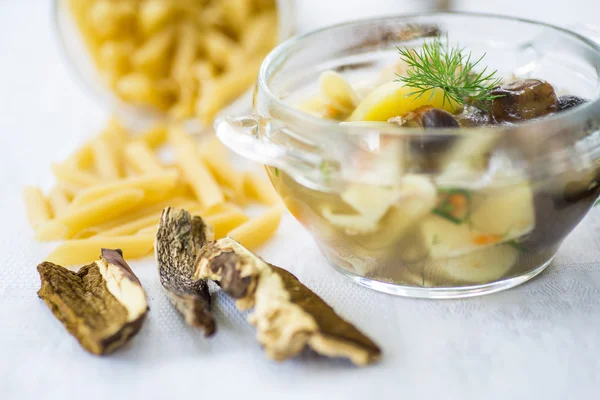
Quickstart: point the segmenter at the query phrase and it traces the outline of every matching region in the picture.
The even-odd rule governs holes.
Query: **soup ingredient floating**
[[[405,47],[399,50],[401,58],[407,65],[406,76],[398,76],[398,81],[413,90],[407,95],[418,99],[432,95],[433,90],[442,90],[442,106],[448,104],[454,108],[465,103],[467,99],[473,102],[483,103],[502,96],[502,93],[493,94],[492,90],[501,83],[501,79],[495,76],[497,71],[488,72],[486,66],[477,73],[477,68],[485,55],[473,61],[471,53],[466,53],[464,49],[457,47],[450,47],[447,38],[444,42],[439,37],[430,42],[425,42],[419,51]]]
[[[124,345],[140,330],[147,315],[148,307],[146,294],[140,282],[123,258],[121,250],[102,249],[100,259],[83,267],[76,273],[50,262],[43,262],[37,267],[41,280],[41,288],[37,295],[44,301],[56,317],[63,323],[65,327],[89,353],[100,355],[111,353]]]
[[[121,248],[130,260],[151,254],[161,212],[167,206],[183,207],[195,215],[202,215],[207,224],[211,225],[217,239],[230,235],[251,248],[255,248],[266,242],[278,228],[281,216],[280,200],[269,182],[253,173],[238,171],[228,163],[229,155],[216,138],[198,142],[179,127],[156,126],[141,134],[133,135],[116,120],[111,120],[105,130],[85,144],[65,161],[51,166],[57,182],[46,197],[39,188],[29,187],[23,191],[31,225],[35,230],[37,239],[43,241],[65,240],[45,260],[62,265],[81,264],[95,258],[100,248]],[[269,207],[260,217],[250,218],[242,208],[253,202]],[[173,155],[174,163],[162,162],[159,153]]]
[[[162,213],[156,239],[155,252],[160,280],[166,295],[174,306],[184,317],[187,324],[202,329],[206,336],[211,336],[215,331],[215,321],[210,309],[211,305],[210,293],[205,279],[194,280],[193,275],[195,267],[196,258],[201,248],[206,242],[215,239],[211,228],[207,226],[201,218],[196,216],[192,217],[189,212],[168,207]]]
[[[277,42],[278,17],[274,0],[221,0],[199,1],[151,0],[68,0],[70,11],[94,62],[107,86],[122,100],[140,106],[166,113],[169,117],[177,119],[199,116],[203,122],[210,123],[216,113],[250,87],[256,78],[261,61]]]
[[[367,365],[380,359],[381,351],[377,345],[352,325],[337,315],[333,309],[289,272],[267,263],[231,238],[225,238],[207,244],[201,251],[195,274],[195,279],[210,279],[218,282],[224,292],[237,300],[236,305],[241,310],[254,309],[248,320],[257,328],[257,339],[263,346],[268,357],[279,361],[294,357],[307,347],[324,356],[347,358],[357,365]]]

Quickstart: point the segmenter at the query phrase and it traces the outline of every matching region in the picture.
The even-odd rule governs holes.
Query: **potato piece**
[[[349,118],[348,121],[385,121],[397,116],[401,116],[422,106],[431,106],[435,108],[440,108],[452,113],[456,106],[447,101],[444,103],[443,91],[440,89],[434,89],[433,93],[430,91],[425,92],[422,96],[410,95],[415,90],[398,82],[389,82],[377,88],[364,99],[360,103]]]
[[[319,78],[319,85],[322,96],[331,104],[338,109],[344,111],[352,111],[358,104],[360,100],[357,94],[349,83],[345,79],[342,75],[334,71],[329,70],[322,73]]]
[[[438,281],[447,282],[447,280],[461,282],[482,284],[502,278],[511,270],[517,260],[519,254],[518,250],[508,245],[490,247],[482,251],[473,252],[459,257],[434,261],[429,267],[431,271],[428,279],[434,282]]]
[[[473,212],[470,219],[473,227],[483,232],[500,235],[507,235],[512,236],[523,235],[531,231],[535,224],[535,213],[533,203],[533,191],[528,183],[523,183],[512,187],[506,187],[490,189],[478,192],[474,197]]]

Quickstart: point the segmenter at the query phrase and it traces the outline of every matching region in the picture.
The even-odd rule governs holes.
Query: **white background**
[[[600,387],[600,214],[596,211],[569,237],[552,267],[535,281],[510,291],[478,299],[438,302],[395,298],[357,287],[329,269],[304,231],[290,217],[286,218],[276,238],[259,253],[269,261],[286,267],[379,343],[385,352],[381,364],[360,370],[343,363],[307,355],[280,365],[266,360],[253,338],[254,332],[225,296],[217,295],[215,306],[220,332],[209,341],[196,331],[186,327],[162,295],[152,259],[131,263],[149,293],[151,313],[142,331],[126,348],[111,357],[99,358],[84,353],[35,294],[40,285],[35,267],[54,245],[36,243],[27,224],[20,193],[23,184],[51,185],[50,162],[60,160],[103,125],[108,113],[79,87],[59,51],[52,27],[50,0],[0,0],[0,291],[0,399],[207,398],[352,398],[567,399],[597,399]],[[597,1],[469,1],[456,2],[460,8],[525,16],[565,25],[594,21],[600,11]],[[417,1],[381,0],[299,0],[298,19],[301,30],[346,18],[416,10]]]

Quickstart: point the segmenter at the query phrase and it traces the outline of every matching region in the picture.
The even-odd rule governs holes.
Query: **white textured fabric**
[[[254,339],[254,330],[226,297],[217,293],[215,304],[219,333],[207,341],[199,331],[186,327],[161,292],[154,262],[150,259],[130,262],[148,292],[151,310],[143,330],[129,345],[111,357],[100,358],[87,354],[65,330],[36,295],[40,282],[35,268],[54,245],[36,243],[27,224],[20,191],[24,183],[46,185],[50,183],[49,163],[61,159],[103,124],[106,115],[93,100],[84,95],[62,61],[52,34],[48,2],[37,0],[1,0],[0,5],[0,210],[2,214],[0,226],[0,399],[70,399],[167,398],[171,399],[284,398],[513,399],[596,399],[600,390],[600,214],[596,209],[567,240],[553,265],[534,281],[512,290],[481,298],[453,301],[432,301],[397,298],[361,288],[329,268],[306,233],[290,217],[286,217],[275,239],[259,252],[268,261],[287,268],[376,341],[384,349],[381,364],[360,370],[345,362],[323,359],[309,354],[281,364],[266,360]]]

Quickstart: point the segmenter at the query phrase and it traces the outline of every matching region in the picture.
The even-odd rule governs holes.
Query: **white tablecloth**
[[[108,114],[79,88],[60,55],[52,33],[49,2],[38,0],[1,0],[0,11],[0,213],[0,399],[14,399],[220,398],[371,398],[544,399],[597,399],[600,388],[600,212],[596,211],[568,238],[552,266],[535,280],[516,289],[481,298],[453,301],[426,301],[392,297],[357,286],[329,268],[306,233],[290,217],[286,217],[275,239],[259,252],[268,261],[287,268],[381,345],[384,356],[380,364],[360,370],[342,361],[333,361],[308,355],[280,364],[266,360],[254,339],[254,331],[225,295],[217,294],[215,304],[219,333],[208,341],[199,331],[186,327],[161,292],[153,259],[130,262],[148,292],[151,311],[145,326],[135,340],[113,356],[101,358],[86,354],[36,295],[40,282],[35,268],[54,245],[36,243],[27,222],[20,192],[24,184],[50,185],[49,163],[63,159],[78,144],[101,127]],[[299,13],[303,26],[319,23],[306,8]],[[306,1],[315,5],[331,2]]]

